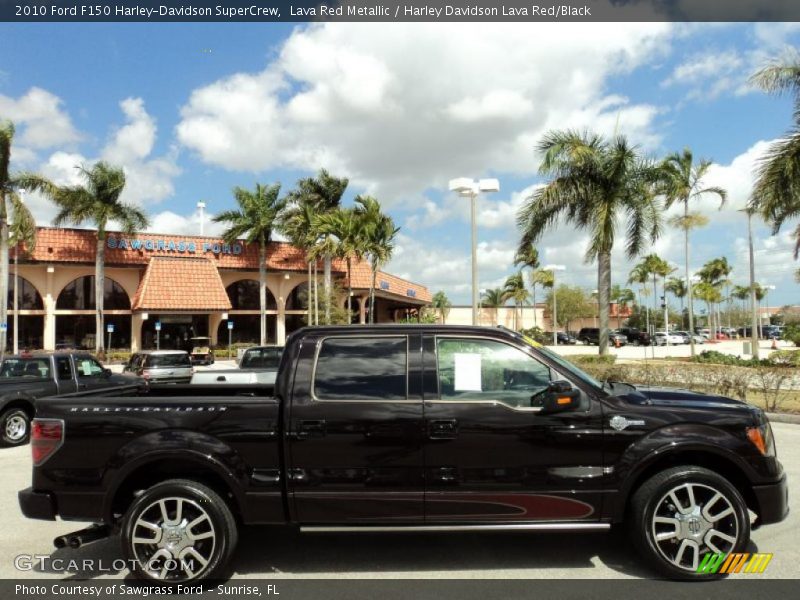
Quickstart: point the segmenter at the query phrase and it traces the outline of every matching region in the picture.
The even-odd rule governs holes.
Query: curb
[[[767,416],[770,422],[786,423],[795,424],[800,424],[800,415],[795,414],[779,413],[766,413]]]

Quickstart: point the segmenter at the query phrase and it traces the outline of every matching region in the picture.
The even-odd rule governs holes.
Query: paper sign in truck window
[[[481,378],[481,355],[476,353],[454,353],[454,368],[455,372],[454,391],[482,391]]]

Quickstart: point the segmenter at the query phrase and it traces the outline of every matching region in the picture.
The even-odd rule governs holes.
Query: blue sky
[[[791,125],[791,100],[766,96],[747,87],[747,76],[765,60],[798,43],[800,27],[786,24],[370,24],[0,24],[0,118],[11,118],[18,127],[11,168],[39,170],[62,183],[75,180],[74,166],[103,158],[125,166],[129,181],[126,199],[144,205],[153,218],[153,230],[179,235],[199,232],[196,202],[204,199],[211,214],[232,206],[231,187],[278,181],[288,190],[297,179],[323,167],[352,179],[348,197],[365,192],[375,195],[403,229],[389,271],[446,292],[455,303],[469,303],[469,206],[446,192],[448,178],[496,176],[502,191],[480,200],[480,287],[496,287],[512,270],[516,210],[540,181],[533,147],[547,129],[565,127],[589,128],[608,134],[619,129],[655,158],[689,145],[696,155],[715,161],[707,183],[727,187],[731,200],[722,212],[710,200],[696,207],[711,218],[710,226],[693,234],[693,267],[723,254],[735,265],[734,281],[746,280],[745,221],[737,211],[748,198],[754,163],[767,146]],[[800,302],[800,287],[793,280],[791,224],[775,238],[761,223],[756,228],[758,280],[777,287],[769,298],[772,305]],[[539,246],[545,261],[568,266],[560,280],[596,288],[596,267],[582,263],[586,235],[562,226],[545,236]],[[677,266],[683,263],[679,233],[668,230],[653,248]],[[28,199],[40,223],[48,223],[55,211],[43,198]],[[613,281],[623,283],[631,266],[619,252],[614,254]]]

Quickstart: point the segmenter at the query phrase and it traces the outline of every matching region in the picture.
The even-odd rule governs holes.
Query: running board
[[[388,525],[363,525],[343,526],[337,525],[325,526],[301,526],[299,531],[307,533],[363,532],[422,532],[497,531],[531,530],[546,531],[605,531],[610,529],[611,525],[607,523],[567,523],[518,523],[466,525],[462,524],[446,525],[398,525],[394,526]]]

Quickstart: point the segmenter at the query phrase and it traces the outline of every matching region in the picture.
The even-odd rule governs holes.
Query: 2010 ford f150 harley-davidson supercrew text
[[[250,524],[288,524],[305,531],[362,532],[497,530],[593,531],[624,522],[641,554],[661,573],[675,578],[710,578],[718,575],[696,572],[704,554],[743,551],[752,527],[782,521],[788,512],[787,487],[768,420],[760,409],[735,400],[685,391],[597,381],[550,351],[502,327],[405,326],[307,327],[289,337],[274,387],[261,385],[137,387],[74,394],[40,401],[32,430],[33,486],[18,493],[26,517],[97,522],[95,526],[55,539],[56,545],[75,547],[118,531],[125,557],[139,578],[175,583],[227,576],[239,529]]]

